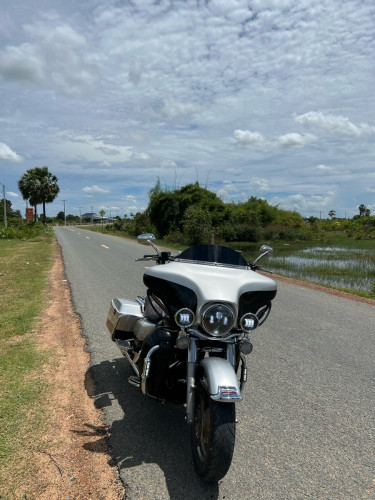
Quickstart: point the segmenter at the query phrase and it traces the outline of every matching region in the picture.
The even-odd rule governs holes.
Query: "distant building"
[[[101,216],[95,213],[86,213],[81,215],[82,218],[90,218],[90,220],[92,219],[93,221],[98,220],[102,220]]]

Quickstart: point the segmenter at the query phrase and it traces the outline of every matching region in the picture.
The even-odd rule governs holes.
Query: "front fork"
[[[197,358],[197,339],[190,337],[189,342],[188,350],[187,371],[187,385],[186,408],[186,420],[188,424],[192,424],[194,420],[195,400],[195,391],[196,387],[195,380],[196,376]],[[235,357],[234,344],[227,344],[226,355],[226,359],[235,370]]]
[[[192,424],[194,420],[195,398],[195,379],[197,359],[197,340],[190,337],[189,342],[188,350],[187,373],[187,389],[186,420],[188,424]]]

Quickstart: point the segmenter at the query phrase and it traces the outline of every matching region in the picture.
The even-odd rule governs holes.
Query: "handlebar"
[[[252,261],[248,262],[248,266],[254,271],[261,271],[266,272],[272,274],[273,274],[273,271],[269,270],[258,265],[254,262],[250,262]]]

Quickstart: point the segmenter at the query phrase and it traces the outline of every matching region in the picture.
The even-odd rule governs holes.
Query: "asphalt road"
[[[190,453],[189,430],[184,421],[184,409],[169,405],[163,406],[143,396],[126,382],[131,370],[111,340],[105,325],[110,299],[116,296],[130,299],[145,292],[142,277],[145,262],[134,262],[135,258],[149,252],[149,248],[131,242],[76,228],[56,228],[56,236],[62,248],[66,272],[76,310],[81,316],[83,330],[91,357],[91,371],[97,383],[96,404],[103,409],[111,431],[110,443],[130,500],[157,499],[208,499],[375,499],[375,463],[374,452],[375,416],[375,307],[285,282],[278,282],[278,293],[269,319],[253,336],[254,351],[248,358],[249,379],[244,391],[244,401],[236,406],[238,419],[235,452],[231,468],[226,477],[214,486],[203,483],[195,474]]]

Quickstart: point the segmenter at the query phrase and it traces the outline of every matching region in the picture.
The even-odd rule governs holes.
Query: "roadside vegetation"
[[[46,231],[41,223],[32,223],[26,227],[21,224],[4,229],[0,227],[0,252],[1,256],[0,275],[0,293],[2,305],[0,313],[0,498],[16,498],[15,491],[26,476],[32,474],[32,464],[28,463],[29,452],[42,451],[39,446],[44,427],[43,409],[48,398],[48,382],[43,374],[43,365],[48,362],[49,354],[36,348],[37,322],[46,304],[48,278],[54,259],[54,240],[51,231]]]

